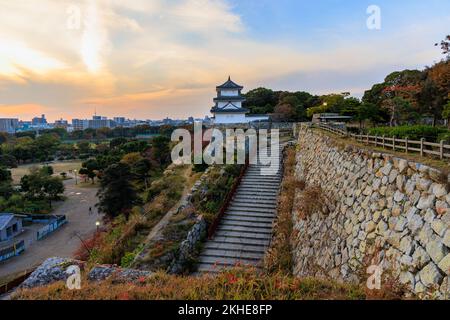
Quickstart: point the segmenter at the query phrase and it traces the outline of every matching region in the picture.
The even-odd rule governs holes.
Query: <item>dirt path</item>
[[[184,184],[184,188],[180,199],[166,214],[153,228],[147,237],[145,243],[150,243],[153,239],[157,239],[162,236],[162,231],[169,222],[172,217],[176,213],[182,202],[191,189],[192,185],[190,181],[192,171],[192,167],[188,167],[183,173],[184,178],[186,179],[186,183]]]
[[[96,193],[97,187],[75,185],[75,180],[71,179],[64,182],[66,190],[65,191],[66,201],[58,204],[52,214],[63,214],[67,216],[68,223],[45,239],[37,242],[31,232],[26,243],[27,248],[23,254],[1,263],[0,264],[0,277],[4,277],[10,274],[17,273],[34,267],[40,264],[47,258],[56,256],[63,257],[72,257],[74,253],[80,246],[80,239],[74,234],[78,234],[82,238],[88,237],[94,233],[96,229],[95,221],[101,221],[94,206],[97,201]],[[89,207],[92,207],[93,214],[89,215]]]

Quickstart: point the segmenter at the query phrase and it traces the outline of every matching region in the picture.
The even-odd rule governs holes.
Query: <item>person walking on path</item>
[[[92,207],[89,207],[89,215],[92,215]]]

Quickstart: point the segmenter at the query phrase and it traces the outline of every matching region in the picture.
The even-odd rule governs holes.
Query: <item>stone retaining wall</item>
[[[351,146],[339,146],[334,139],[315,130],[309,129],[300,133],[298,144],[296,172],[298,179],[305,181],[307,187],[320,186],[326,199],[323,212],[315,212],[300,220],[298,213],[301,208],[301,192],[297,192],[293,215],[294,223],[294,274],[300,276],[310,275],[321,276],[330,276],[335,279],[346,281],[360,281],[361,270],[365,273],[365,258],[373,258],[372,262],[391,272],[413,292],[421,296],[431,296],[442,299],[449,298],[450,250],[450,195],[448,191],[448,178],[440,172],[425,165]]]

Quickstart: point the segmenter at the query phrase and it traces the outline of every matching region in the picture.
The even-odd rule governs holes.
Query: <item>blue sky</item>
[[[279,90],[309,91],[315,95],[346,91],[358,98],[375,83],[380,82],[391,72],[408,68],[423,68],[443,58],[441,51],[433,45],[450,33],[450,0],[316,0],[312,1],[290,0],[57,0],[23,1],[0,0],[0,106],[0,117],[18,117],[24,120],[45,112],[50,119],[88,117],[95,111],[106,116],[123,116],[133,118],[153,118],[203,116],[209,113],[216,85],[223,83],[229,75],[247,90],[261,86]],[[366,25],[367,15],[366,11],[369,5],[378,5],[381,10],[381,30],[369,30]]]

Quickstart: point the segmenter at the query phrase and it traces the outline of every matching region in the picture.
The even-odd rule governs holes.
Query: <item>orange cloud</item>
[[[37,115],[48,113],[52,109],[46,106],[38,104],[34,104],[29,104],[5,105],[0,104],[0,117],[9,118],[31,119]]]

